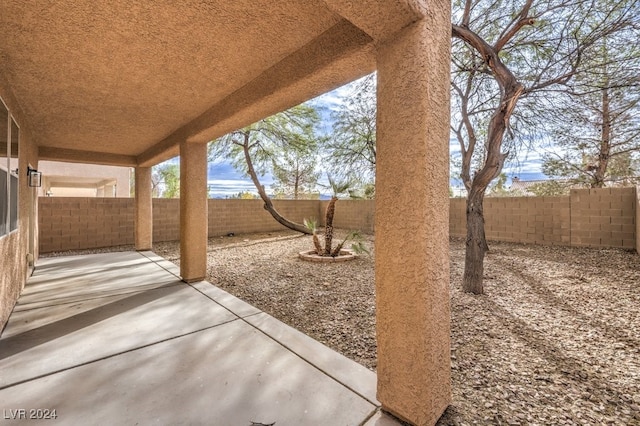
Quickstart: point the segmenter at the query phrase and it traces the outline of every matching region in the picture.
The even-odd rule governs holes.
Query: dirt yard
[[[493,243],[485,264],[485,295],[475,296],[460,292],[464,260],[464,245],[461,239],[451,239],[452,370],[453,402],[438,424],[443,425],[602,425],[640,425],[640,257],[635,252],[613,249],[590,249]],[[285,232],[213,238],[209,242],[209,281],[243,299],[371,369],[376,369],[374,265],[373,255],[365,255],[352,262],[336,264],[314,264],[298,260],[297,252],[311,249],[311,238]],[[174,243],[161,243],[154,246],[156,253],[178,263],[179,247]],[[368,235],[366,245],[373,249],[374,239]]]

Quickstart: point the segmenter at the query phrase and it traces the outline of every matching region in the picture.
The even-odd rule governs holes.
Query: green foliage
[[[329,187],[332,192],[332,196],[337,198],[343,194],[350,193],[349,189],[353,186],[353,182],[347,178],[341,178],[328,174],[327,177],[329,183]]]
[[[272,157],[272,172],[274,180],[273,188],[280,198],[307,199],[313,197],[317,183],[321,173],[318,167],[318,145],[315,139],[303,140],[304,135],[295,135],[299,140],[289,149],[283,149],[279,156]]]
[[[358,184],[353,188],[348,189],[349,198],[357,200],[370,200],[375,199],[375,186],[372,182],[367,184]]]
[[[329,247],[329,255],[333,257],[338,256],[346,243],[350,241],[353,243],[349,246],[353,252],[357,254],[364,254],[362,253],[370,254],[364,243],[362,235],[359,231],[350,231],[340,243],[334,247]],[[321,244],[317,236],[318,225],[315,219],[309,219],[305,218],[303,222],[306,227],[311,231],[316,253],[321,256],[326,253],[325,249]]]
[[[172,162],[164,162],[152,168],[152,184],[154,188],[155,196],[165,198],[180,198],[180,165]]]
[[[637,180],[637,161],[640,150],[640,122],[636,119],[640,114],[640,50],[637,46],[640,30],[637,19],[640,14],[640,4],[636,1],[621,0],[607,2],[605,11],[595,10],[587,20],[587,28],[596,27],[603,19],[617,20],[618,24],[602,36],[592,40],[591,48],[583,55],[584,70],[576,74],[553,113],[549,114],[548,123],[553,139],[553,147],[546,155],[543,170],[545,174],[566,180],[577,186],[595,187],[630,184]],[[628,16],[632,17],[631,21],[626,20]]]
[[[335,257],[339,255],[344,246],[348,241],[352,241],[351,248],[356,254],[360,254],[365,253],[370,254],[363,242],[362,234],[358,231],[350,231],[340,243],[334,247],[331,247],[331,243],[326,241],[332,241],[326,239],[327,233],[333,233],[332,219],[330,217],[329,209],[327,209],[327,216],[325,220],[327,224],[325,228],[325,239],[326,243],[324,243],[330,247],[323,247],[317,235],[318,225],[316,218],[305,218],[303,221],[305,227],[311,231],[313,241],[316,253],[322,256],[331,255],[329,256]],[[338,190],[345,188],[344,186],[335,185],[335,189]]]
[[[308,218],[310,219],[304,218],[303,221],[304,226],[305,226],[313,233],[314,233],[318,230],[317,221],[315,218]]]
[[[135,174],[133,170],[131,169],[130,168],[129,183],[129,195],[131,198],[135,197]]]
[[[252,193],[248,191],[242,191],[227,197],[230,199],[259,199],[259,195]]]
[[[311,106],[303,104],[266,118],[246,127],[228,134],[210,143],[208,149],[209,162],[222,158],[230,160],[235,169],[242,173],[247,174],[247,165],[242,145],[247,144],[253,166],[258,174],[263,175],[271,173],[276,180],[276,189],[280,189],[286,193],[290,193],[291,182],[296,176],[303,181],[302,188],[309,193],[314,187],[315,166],[319,148],[323,141],[315,132],[320,120],[317,111]]]
[[[353,242],[350,247],[354,253],[359,254],[365,253],[369,255],[371,254],[364,244],[362,234],[358,231],[351,231],[345,239],[344,241],[352,240]]]
[[[360,80],[336,111],[332,113],[333,125],[332,134],[327,143],[325,161],[329,166],[332,174],[342,179],[360,183],[365,187],[373,184],[375,175],[376,153],[376,77],[374,73]]]
[[[528,189],[530,192],[539,197],[544,196],[564,196],[569,195],[570,190],[569,186],[565,183],[561,183],[557,181],[553,180],[549,180],[531,185]]]
[[[594,42],[592,52],[582,60],[590,66],[589,72],[579,73],[570,85],[570,90],[562,94],[561,101],[553,112],[548,115],[548,125],[554,144],[544,157],[543,172],[549,176],[561,178],[576,186],[595,187],[618,185],[631,185],[638,182],[638,160],[640,156],[640,82],[640,50],[635,45],[640,36],[640,26],[626,26],[613,33]],[[612,14],[619,14],[620,10],[613,10]]]
[[[624,41],[627,51],[637,55],[637,36],[629,37],[623,34],[630,28],[638,29],[639,4],[637,0],[585,1],[568,2],[564,0],[532,1],[518,0],[481,0],[469,1],[455,0],[452,4],[453,23],[470,30],[496,52],[499,59],[524,88],[509,120],[500,149],[507,162],[514,160],[519,150],[532,148],[548,131],[546,120],[553,118],[568,121],[559,108],[566,104],[559,94],[568,89],[573,91],[571,82],[583,75],[601,75],[596,66],[616,62],[602,56],[601,41],[610,38]],[[452,44],[452,136],[460,142],[463,158],[452,156],[452,170],[458,170],[465,185],[469,190],[473,179],[486,163],[491,116],[502,103],[500,95],[503,90],[498,86],[495,71],[486,60],[487,56],[462,39],[454,38]],[[635,73],[637,83],[638,67],[631,67],[630,72]],[[499,163],[495,178],[502,168]]]
[[[507,176],[505,173],[501,173],[489,191],[489,196],[498,197],[504,197],[512,195],[510,189],[506,187]]]

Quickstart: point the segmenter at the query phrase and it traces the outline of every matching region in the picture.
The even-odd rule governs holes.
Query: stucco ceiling
[[[378,18],[370,14],[387,1],[367,0],[357,7],[351,2],[310,0],[158,1],[91,0],[43,1],[3,0],[0,4],[0,72],[11,89],[28,120],[42,158],[133,165],[149,165],[177,154],[180,140],[204,142],[236,128],[298,103],[371,71],[374,67],[373,43],[379,32],[396,29],[415,19],[413,8],[397,6],[405,0],[388,0],[389,6]],[[375,18],[386,22],[385,26],[375,26]],[[358,7],[366,9],[368,14],[359,13]]]

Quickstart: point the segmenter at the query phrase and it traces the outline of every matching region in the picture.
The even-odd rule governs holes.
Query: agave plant
[[[316,254],[323,255],[324,251],[321,245],[319,238],[317,234],[317,223],[315,219],[304,219],[303,223],[312,233],[313,244],[314,244]]]
[[[331,256],[335,257],[339,255],[345,243],[350,240],[354,240],[350,247],[354,252],[358,254],[363,253],[369,253],[362,241],[362,236],[359,231],[351,231],[331,252]]]

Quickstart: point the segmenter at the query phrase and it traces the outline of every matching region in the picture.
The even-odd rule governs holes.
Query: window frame
[[[9,132],[7,141],[8,149],[9,177],[9,211],[8,218],[9,234],[18,230],[19,214],[19,191],[20,193],[19,165],[20,129],[15,119],[9,111]],[[17,151],[14,156],[13,149],[14,145]],[[15,145],[14,142],[14,128],[16,133],[15,138]]]
[[[0,195],[3,199],[2,208],[0,211],[0,239],[18,230],[19,216],[19,193],[20,179],[19,175],[20,127],[3,99],[0,96],[0,107],[6,111],[7,119],[6,145],[5,149],[6,153],[6,157],[0,157],[0,173],[3,177],[0,190]],[[12,154],[12,144],[17,147],[16,152]]]

